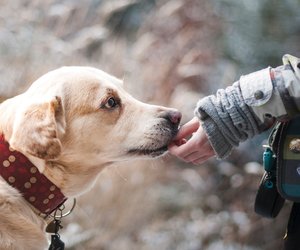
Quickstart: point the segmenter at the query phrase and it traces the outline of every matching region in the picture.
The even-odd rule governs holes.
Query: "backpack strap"
[[[300,248],[300,203],[294,203],[292,207],[288,223],[287,230],[286,234],[284,238],[284,249],[287,250],[299,250]]]

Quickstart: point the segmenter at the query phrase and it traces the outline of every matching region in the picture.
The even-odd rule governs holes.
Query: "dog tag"
[[[49,250],[64,250],[65,246],[64,242],[62,241],[61,240],[58,234],[53,234],[55,235],[51,235],[51,243],[49,247]]]
[[[56,220],[56,219],[52,221],[47,225],[46,230],[47,233],[56,234],[58,233],[59,229],[60,229],[64,228],[61,226],[61,222],[60,220]]]

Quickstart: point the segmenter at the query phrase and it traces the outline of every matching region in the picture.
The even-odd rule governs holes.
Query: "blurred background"
[[[183,123],[192,118],[196,102],[205,95],[214,93],[217,89],[230,85],[242,75],[270,66],[281,65],[281,58],[286,52],[300,57],[300,0],[294,0],[144,0],[0,0],[0,101],[24,91],[33,81],[46,72],[64,65],[87,65],[97,67],[124,80],[126,89],[137,98],[145,102],[175,107],[183,112]],[[169,156],[153,161],[126,162],[107,169],[101,174],[96,185],[91,191],[79,198],[75,212],[63,221],[62,239],[66,242],[66,249],[79,250],[222,250],[269,250],[280,249],[291,204],[287,203],[276,219],[264,219],[254,213],[254,200],[262,173],[261,159],[262,144],[267,137],[266,133],[242,145],[225,161],[211,160],[200,166],[185,164]]]

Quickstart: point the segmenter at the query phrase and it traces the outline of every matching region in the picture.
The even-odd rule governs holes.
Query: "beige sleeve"
[[[250,106],[262,123],[268,118],[273,117],[279,120],[284,120],[289,119],[300,113],[300,59],[286,54],[283,58],[284,65],[273,69],[269,67],[263,70],[241,77],[240,82],[242,94],[246,104]]]

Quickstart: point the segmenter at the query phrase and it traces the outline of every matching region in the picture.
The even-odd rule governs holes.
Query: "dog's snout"
[[[174,110],[166,112],[164,118],[171,122],[174,125],[178,126],[181,120],[182,116],[182,115],[179,111]]]

